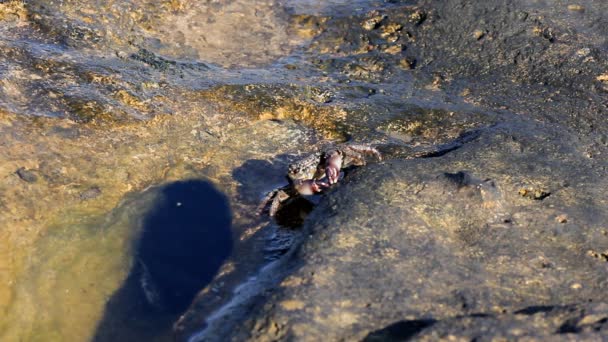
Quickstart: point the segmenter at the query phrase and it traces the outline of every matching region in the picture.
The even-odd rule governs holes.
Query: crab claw
[[[313,180],[303,180],[294,184],[295,188],[299,194],[304,195],[312,195],[321,192],[325,188],[330,186],[326,183],[322,182]]]
[[[337,183],[339,178],[341,167],[342,167],[343,159],[342,155],[336,151],[332,151],[328,156],[325,170],[329,185]]]
[[[319,181],[313,181],[314,185],[313,186],[313,191],[314,189],[317,193],[322,191],[323,189],[328,188],[331,186],[327,183]]]
[[[337,183],[339,176],[339,169],[331,165],[326,167],[326,174],[329,184],[333,184]]]

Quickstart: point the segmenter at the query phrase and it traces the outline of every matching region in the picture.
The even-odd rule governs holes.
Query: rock
[[[476,40],[479,40],[485,36],[485,32],[482,30],[478,30],[480,29],[473,31],[473,35]]]
[[[514,129],[489,128],[477,139],[441,156],[408,160],[394,160],[361,168],[346,177],[312,213],[305,228],[311,234],[294,256],[294,269],[285,280],[299,279],[296,286],[280,286],[263,305],[253,310],[253,317],[246,325],[233,331],[233,338],[239,340],[265,341],[274,339],[313,340],[373,340],[378,336],[392,336],[396,333],[408,337],[431,328],[428,339],[445,338],[450,335],[471,339],[482,333],[487,336],[523,336],[547,325],[554,327],[536,333],[548,337],[561,327],[570,332],[599,339],[601,333],[578,327],[567,310],[542,316],[539,321],[529,322],[520,314],[502,315],[527,308],[546,307],[556,308],[574,303],[604,300],[607,288],[605,264],[596,258],[588,257],[583,251],[608,244],[602,224],[608,215],[589,202],[593,188],[606,186],[600,169],[590,169],[585,158],[575,152],[563,153],[566,148],[578,149],[572,137],[536,127],[533,123],[519,122]],[[576,192],[561,187],[541,202],[521,197],[518,191],[520,182],[545,183],[556,189],[566,180],[579,185]],[[568,212],[568,222],[558,223],[554,217],[560,212]],[[536,169],[517,167],[530,161],[535,160]],[[508,141],[516,141],[526,153],[514,152],[514,145]],[[396,322],[406,322],[379,333],[373,333]],[[548,173],[544,167],[550,165],[552,172]]]
[[[23,167],[22,167],[18,169],[17,168],[16,173],[20,178],[26,182],[31,183],[32,183],[36,182],[38,178],[34,172],[30,170],[28,170]]]
[[[287,8],[268,1],[209,1],[207,5],[176,1],[149,7],[150,1],[106,2],[67,1],[58,6],[14,0],[2,3],[19,6],[18,14],[6,12],[1,42],[2,162],[9,176],[21,165],[37,165],[45,180],[34,186],[15,186],[16,176],[3,177],[1,204],[8,223],[1,238],[10,247],[0,255],[0,269],[9,271],[0,292],[0,311],[9,315],[0,321],[0,340],[30,340],[51,333],[56,340],[89,340],[109,295],[124,278],[129,266],[117,262],[132,250],[126,244],[132,235],[105,229],[81,229],[114,220],[117,202],[150,185],[190,177],[208,177],[225,190],[235,209],[236,252],[245,244],[257,245],[257,234],[267,230],[264,220],[250,218],[259,196],[283,180],[284,171],[270,168],[236,182],[234,170],[247,160],[270,161],[279,169],[289,157],[315,147],[319,139],[388,141],[399,146],[387,162],[356,169],[325,195],[305,224],[306,242],[279,259],[289,266],[273,273],[282,285],[273,291],[274,278],[260,290],[248,283],[238,289],[239,275],[253,276],[256,251],[233,255],[227,265],[249,265],[239,271],[216,278],[185,316],[194,318],[182,333],[197,332],[224,302],[248,292],[255,298],[214,322],[228,332],[214,335],[220,339],[361,340],[383,330],[380,336],[413,337],[435,330],[445,338],[460,336],[449,325],[460,326],[471,340],[476,330],[500,337],[504,327],[526,332],[526,325],[502,324],[536,308],[558,308],[569,303],[589,311],[586,300],[600,301],[606,290],[606,207],[607,109],[602,91],[608,91],[608,61],[602,57],[607,31],[602,1],[584,1],[584,13],[568,13],[567,6],[542,6],[530,1],[385,1],[329,1],[327,5]],[[579,326],[601,322],[602,312],[588,312],[576,325],[560,313],[544,316],[540,313],[529,318],[548,320],[559,317],[557,325],[539,323],[583,339],[587,332]],[[170,321],[137,321],[144,334],[129,340],[154,340],[160,338],[148,326],[169,335]],[[146,263],[144,283],[173,282],[177,278]],[[406,160],[410,151],[445,144],[450,147],[429,158]],[[459,146],[448,143],[473,128],[486,133]],[[394,55],[382,51],[398,42],[408,50]],[[331,94],[306,94],[309,87],[331,90]],[[172,209],[187,209],[191,202],[179,200]],[[69,190],[83,183],[81,198]],[[249,322],[243,326],[233,318],[248,315]],[[475,45],[475,29],[486,33]],[[95,238],[111,247],[97,249]],[[294,213],[287,213],[284,222],[294,222]],[[126,294],[127,300],[147,300]],[[113,324],[103,331],[113,335]],[[99,197],[94,204],[83,200]]]
[[[415,64],[415,60],[408,58],[404,58],[400,60],[399,59],[398,65],[401,69],[405,70],[409,70],[414,69]]]
[[[604,74],[603,74],[596,77],[597,80],[601,82],[608,83],[608,73]]]
[[[531,306],[509,314],[491,315],[468,315],[442,321],[434,322],[415,331],[414,337],[420,341],[433,341],[445,339],[466,340],[490,336],[496,340],[553,340],[558,339],[597,340],[605,340],[608,336],[608,303],[602,302],[560,306]],[[411,321],[400,321],[401,326],[412,326]]]
[[[567,6],[568,10],[577,12],[581,12],[584,11],[584,7],[580,5],[576,4],[572,4]]]
[[[403,45],[398,44],[396,45],[392,45],[384,49],[383,52],[393,55],[396,55],[401,53],[404,49]]]
[[[370,31],[375,29],[379,27],[380,23],[387,17],[384,15],[375,15],[363,21],[361,25],[364,29]]]
[[[567,223],[568,221],[568,216],[566,214],[562,214],[560,215],[559,215],[555,218],[556,222],[561,223]]]
[[[96,198],[102,194],[102,192],[100,188],[96,186],[94,186],[82,192],[81,192],[79,196],[81,200],[88,200]]]
[[[412,22],[416,25],[420,25],[421,24],[425,21],[427,17],[427,13],[423,10],[421,10],[419,9],[412,13],[409,18],[411,22]]]

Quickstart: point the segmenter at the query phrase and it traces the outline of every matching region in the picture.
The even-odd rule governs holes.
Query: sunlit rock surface
[[[536,306],[564,306],[574,303],[601,302],[596,329],[588,329],[585,336],[600,338],[599,331],[606,330],[606,260],[597,254],[605,249],[608,232],[604,224],[605,214],[592,203],[603,203],[608,199],[596,189],[606,187],[602,168],[580,153],[578,143],[561,134],[554,140],[555,133],[538,127],[533,133],[518,125],[518,129],[497,127],[486,130],[479,139],[441,157],[401,161],[390,161],[358,170],[310,216],[306,227],[311,235],[293,257],[294,269],[255,316],[236,338],[317,340],[322,338],[360,340],[371,332],[400,321],[440,320],[486,314],[505,329],[521,327],[505,314]],[[572,321],[569,316],[558,315],[554,331],[547,331],[542,318],[528,324],[521,336],[547,337]],[[445,339],[448,333],[471,339],[480,333],[473,323],[462,332],[446,323],[432,329],[432,336]],[[496,331],[497,336],[510,336],[504,332]]]

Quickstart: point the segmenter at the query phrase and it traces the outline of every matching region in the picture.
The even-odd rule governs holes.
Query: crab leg
[[[290,198],[291,196],[286,192],[282,189],[279,189],[276,194],[276,195],[273,200],[269,210],[269,216],[274,217],[278,211],[282,203]]]
[[[380,152],[375,148],[370,146],[364,145],[348,145],[347,148],[357,152],[363,153],[365,154],[372,155],[378,159],[378,161],[382,161],[382,156]]]
[[[274,198],[280,190],[281,189],[275,189],[275,190],[268,192],[261,202],[256,211],[257,216],[263,215],[262,214],[266,208],[269,202],[274,199]]]

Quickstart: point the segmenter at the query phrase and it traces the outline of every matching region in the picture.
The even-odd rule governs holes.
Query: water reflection
[[[106,305],[104,316],[97,328],[93,341],[162,340],[171,340],[171,326],[175,320],[188,306],[196,294],[211,281],[232,251],[231,214],[226,198],[209,183],[203,181],[192,180],[172,183],[161,188],[156,202],[147,215],[143,218],[140,237],[134,243],[134,261],[130,272],[122,287],[116,291]]]

